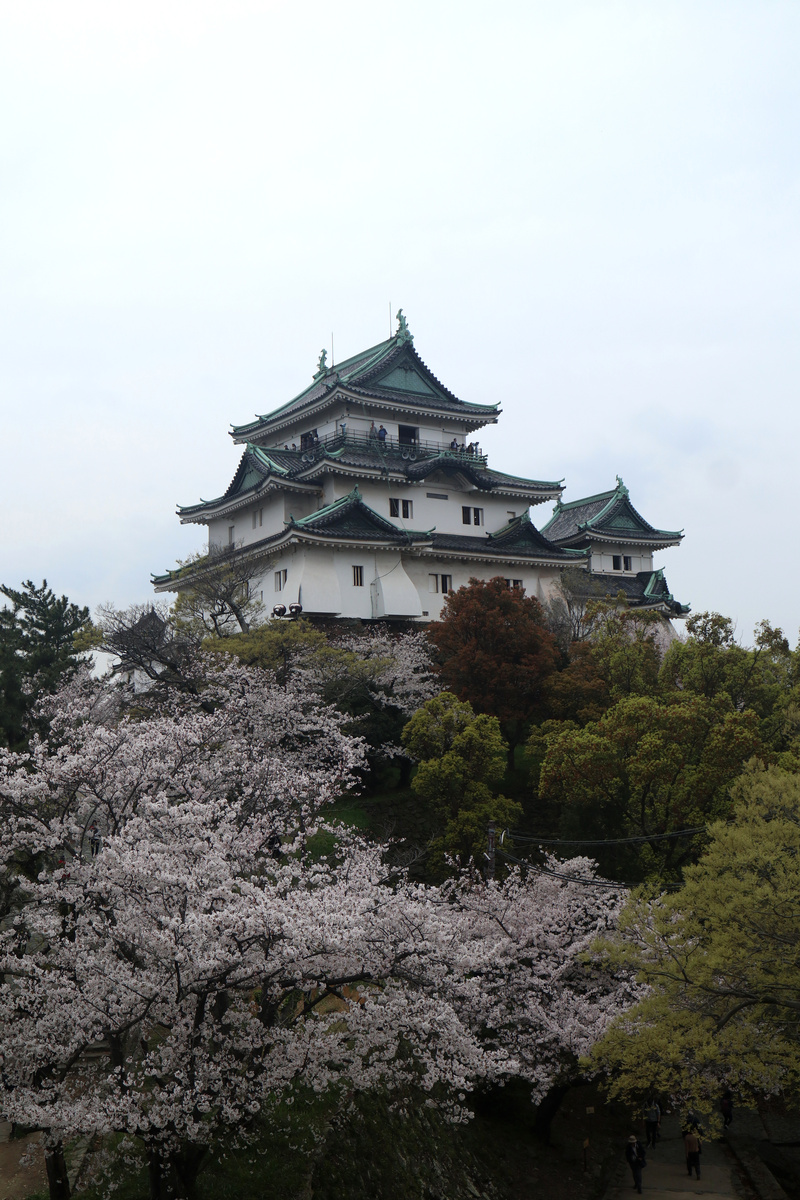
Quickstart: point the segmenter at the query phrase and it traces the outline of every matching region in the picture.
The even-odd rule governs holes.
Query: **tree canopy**
[[[28,579],[19,590],[0,584],[0,592],[11,604],[0,608],[0,745],[21,746],[25,740],[28,721],[38,694],[53,691],[65,675],[75,670],[82,658],[76,647],[76,638],[89,622],[89,610],[75,605],[65,596],[57,597],[44,580],[39,587]]]
[[[635,969],[649,993],[610,1030],[593,1055],[594,1064],[607,1072],[610,1095],[637,1098],[650,1086],[704,1112],[713,1107],[720,1092],[728,1088],[744,1101],[780,1090],[789,1101],[800,1100],[800,939],[800,775],[756,765],[746,770],[733,789],[735,805],[731,821],[711,825],[709,842],[698,864],[685,868],[683,888],[657,898],[633,897],[623,914],[619,934],[610,949],[613,960]]]
[[[559,654],[554,636],[547,627],[544,612],[538,601],[498,577],[487,582],[472,578],[469,585],[447,595],[441,620],[429,626],[429,635],[440,655],[442,680],[458,698],[471,704],[476,712],[492,715],[499,720],[502,733],[511,750],[523,740],[532,720],[543,712],[544,682],[556,670]]]

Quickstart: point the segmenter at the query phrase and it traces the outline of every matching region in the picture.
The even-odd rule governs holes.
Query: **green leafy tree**
[[[471,857],[482,864],[486,847],[488,823],[494,821],[500,829],[518,824],[522,815],[522,806],[495,792],[505,772],[507,749],[497,718],[482,714],[476,716],[471,706],[446,691],[425,703],[404,728],[403,741],[408,751],[420,763],[411,785],[414,791],[432,807],[444,825],[444,831],[432,848],[432,857],[441,869],[446,853],[467,862]]]
[[[650,875],[668,879],[679,878],[680,869],[697,855],[699,839],[660,840],[659,835],[699,825],[728,813],[730,805],[729,787],[749,758],[763,751],[756,714],[749,710],[737,712],[726,695],[711,699],[695,695],[669,704],[648,696],[629,697],[612,706],[599,720],[583,727],[549,725],[534,734],[535,752],[545,742],[538,787],[539,798],[556,806],[563,836],[603,839],[636,837],[646,839],[641,846],[610,848],[600,856],[603,869],[617,878],[639,880]]]
[[[509,764],[513,765],[513,749],[523,741],[532,721],[543,713],[544,683],[555,670],[559,659],[555,638],[547,627],[543,609],[535,598],[526,596],[521,589],[509,588],[504,579],[497,577],[487,582],[475,579],[446,598],[442,619],[429,627],[429,636],[439,651],[442,677],[447,686],[458,698],[471,704],[475,711],[496,717],[509,748]]]
[[[173,608],[176,624],[198,637],[208,636],[225,638],[239,632],[248,633],[264,616],[264,606],[251,589],[250,582],[256,571],[266,571],[269,558],[264,554],[242,555],[242,543],[225,546],[213,546],[207,551],[198,552],[179,562],[180,589]]]
[[[73,671],[82,659],[76,647],[76,639],[89,621],[89,610],[75,605],[65,596],[57,597],[44,580],[39,587],[28,579],[19,590],[0,584],[0,592],[10,603],[0,609],[0,743],[16,748],[24,744],[30,724],[32,712],[38,693],[54,691],[65,675]]]
[[[793,655],[782,631],[763,621],[756,626],[753,647],[743,647],[736,642],[734,625],[730,619],[717,613],[701,612],[687,620],[687,639],[673,643],[665,657],[659,681],[664,694],[674,691],[690,692],[710,698],[726,694],[737,709],[749,708],[757,713],[762,723],[762,733],[772,744],[780,740],[783,717],[791,690],[797,682],[797,654]]]
[[[773,767],[751,766],[734,786],[735,807],[732,821],[716,823],[710,830],[710,841],[699,863],[686,869],[683,889],[652,901],[640,896],[633,897],[622,916],[619,940],[608,947],[611,956],[626,967],[633,967],[650,992],[614,1026],[594,1050],[593,1065],[607,1072],[612,1096],[636,1099],[649,1086],[704,1111],[714,1106],[721,1091],[728,1088],[743,1101],[779,1091],[796,1103],[800,1093],[800,776]]]

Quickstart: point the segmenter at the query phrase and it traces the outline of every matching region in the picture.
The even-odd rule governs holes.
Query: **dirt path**
[[[662,1136],[656,1148],[647,1150],[647,1165],[643,1173],[643,1194],[653,1200],[686,1200],[700,1196],[714,1197],[720,1200],[742,1200],[743,1193],[735,1158],[725,1143],[708,1141],[704,1142],[701,1157],[701,1179],[688,1176],[678,1117],[664,1117],[662,1125]],[[606,1200],[625,1200],[635,1195],[630,1169],[626,1167],[618,1186],[610,1188],[606,1195]]]
[[[0,1122],[0,1200],[22,1200],[33,1192],[47,1190],[47,1184],[43,1153],[40,1143],[40,1134],[34,1134],[26,1138],[9,1141],[10,1127],[7,1123]],[[25,1157],[30,1157],[31,1162],[23,1165],[19,1161]]]

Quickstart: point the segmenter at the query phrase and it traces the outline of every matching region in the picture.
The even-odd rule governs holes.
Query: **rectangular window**
[[[235,536],[235,526],[231,525],[228,529],[228,544],[232,546],[234,544]]]
[[[257,526],[257,510],[253,510],[252,517],[252,527],[254,530]]]
[[[618,571],[622,570],[622,557],[618,555],[614,555],[612,558],[613,566],[613,570]]]
[[[445,594],[452,590],[452,575],[442,574],[441,577],[441,592]]]
[[[274,578],[275,586],[275,592],[280,592],[285,587],[288,573],[287,569],[283,569],[275,572]]]
[[[484,523],[484,509],[476,507],[472,509],[473,517],[473,524],[476,526],[482,526]]]
[[[446,494],[427,492],[425,497],[440,500],[448,500],[450,495]]]
[[[353,586],[360,587],[364,587],[364,568],[360,565],[353,565]]]
[[[519,590],[523,590],[523,581],[520,579],[514,579],[506,578],[505,581],[509,589]]]
[[[472,521],[472,510],[470,506],[462,506],[462,523],[466,525],[471,525]]]
[[[259,527],[263,527],[263,508],[262,508],[260,509],[259,510],[259,519],[258,521]]]
[[[431,593],[438,593],[439,589],[439,574],[429,574],[429,582],[428,591]]]
[[[401,445],[416,445],[418,438],[418,428],[405,425],[399,425],[398,430],[398,440]]]
[[[402,502],[402,515],[405,520],[413,517],[413,501],[404,499]]]
[[[629,556],[623,556],[624,570],[627,571],[632,571],[632,558]]]
[[[400,503],[399,499],[390,498],[389,503],[391,517],[399,517],[400,513]]]

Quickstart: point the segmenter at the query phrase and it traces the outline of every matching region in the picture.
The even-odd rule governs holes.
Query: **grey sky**
[[[82,603],[139,601],[150,597],[149,576],[201,544],[201,530],[179,527],[173,506],[223,492],[239,459],[226,430],[284,402],[308,383],[333,329],[339,359],[387,336],[389,302],[406,311],[418,351],[440,378],[466,401],[503,403],[501,424],[481,437],[497,468],[541,478],[567,478],[566,500],[609,488],[619,472],[648,521],[687,532],[683,546],[659,557],[677,598],[734,616],[745,639],[761,616],[798,633],[800,580],[794,523],[798,454],[799,6],[795,3],[686,2],[354,3],[141,2],[0,3],[0,581],[43,578]]]

